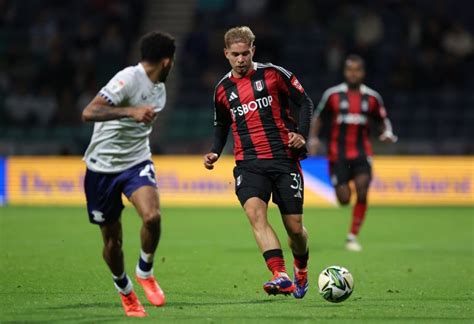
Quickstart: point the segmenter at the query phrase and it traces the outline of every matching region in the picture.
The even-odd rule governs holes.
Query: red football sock
[[[282,251],[281,249],[272,249],[274,250],[269,250],[264,252],[263,255],[268,268],[272,273],[279,272],[287,272],[286,269]]]
[[[305,269],[307,266],[308,261],[309,257],[309,250],[303,255],[297,255],[294,253],[293,252],[294,260],[294,265],[299,269]]]
[[[353,209],[353,215],[352,220],[351,231],[350,232],[354,235],[358,235],[359,232],[365,217],[366,212],[367,208],[367,204],[365,203],[361,203],[357,202]]]

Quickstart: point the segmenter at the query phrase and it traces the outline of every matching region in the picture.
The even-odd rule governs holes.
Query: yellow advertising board
[[[12,204],[30,204],[53,205],[59,204],[63,205],[78,204],[83,204],[85,201],[83,190],[83,182],[85,171],[85,166],[83,161],[78,157],[11,157],[7,159],[6,173],[7,193],[7,203]]]
[[[372,204],[389,205],[405,204],[414,205],[474,205],[474,157],[439,157],[427,156],[425,157],[377,157],[373,163],[374,175],[369,196],[369,200]]]
[[[374,160],[374,175],[369,198],[371,204],[378,205],[472,205],[474,201],[474,158],[468,157],[379,157]],[[25,204],[58,205],[84,205],[83,181],[85,173],[85,165],[80,157],[11,157],[6,160],[6,203],[14,205]],[[157,156],[153,158],[156,168],[159,187],[163,206],[240,206],[234,192],[234,180],[232,174],[234,163],[232,157],[221,157],[213,171],[204,169],[201,156]],[[303,165],[305,184],[305,206],[335,206],[336,202],[327,171],[327,161],[320,158],[304,160]]]

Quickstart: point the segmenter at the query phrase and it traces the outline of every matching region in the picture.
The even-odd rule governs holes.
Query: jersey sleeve
[[[214,126],[227,126],[232,123],[232,119],[230,114],[230,110],[226,106],[224,101],[225,99],[225,92],[221,84],[216,89],[214,95]]]
[[[215,153],[220,156],[224,147],[226,143],[230,127],[232,120],[229,109],[228,110],[224,102],[225,98],[225,91],[221,85],[216,88],[214,95],[214,138],[212,147],[211,152]]]
[[[108,103],[114,106],[119,106],[124,100],[128,99],[132,96],[133,88],[133,75],[127,71],[123,70],[118,73],[99,91],[99,95],[106,99]]]
[[[379,120],[383,120],[387,118],[387,114],[383,99],[382,98],[378,93],[374,91],[373,95],[372,95],[374,99],[373,111],[372,109],[371,114],[375,119]]]
[[[298,133],[302,135],[305,139],[308,137],[312,113],[313,113],[314,105],[312,101],[305,91],[303,87],[298,80],[294,74],[287,70],[281,67],[277,66],[273,66],[277,71],[282,84],[283,91],[287,94],[292,102],[296,104],[299,108]]]
[[[303,87],[295,75],[291,72],[279,66],[273,65],[278,74],[284,92],[286,92],[290,98],[295,104],[300,105],[306,98],[305,91]]]

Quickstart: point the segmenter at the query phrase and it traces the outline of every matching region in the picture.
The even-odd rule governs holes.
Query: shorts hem
[[[133,190],[128,190],[128,192],[124,192],[124,194],[129,200],[133,193],[142,187],[148,186],[153,188],[156,189],[159,187],[157,185],[149,184],[140,184],[140,185],[133,188]]]

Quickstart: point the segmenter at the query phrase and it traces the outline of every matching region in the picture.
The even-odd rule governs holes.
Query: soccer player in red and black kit
[[[308,252],[307,233],[303,225],[303,178],[299,161],[306,156],[306,138],[309,131],[313,104],[296,78],[292,73],[278,66],[253,62],[255,36],[248,26],[229,29],[225,35],[225,46],[224,53],[231,66],[232,70],[220,80],[215,89],[215,128],[214,143],[210,153],[204,155],[204,166],[212,170],[225,145],[230,127],[234,138],[234,152],[236,163],[234,171],[236,194],[251,224],[257,243],[273,276],[263,287],[268,294],[292,294],[297,298],[303,298],[308,288],[307,271]],[[294,257],[294,277],[293,281],[288,277],[280,242],[267,218],[268,203],[271,196],[274,203],[278,205],[288,236],[289,245]],[[290,115],[290,100],[299,108],[299,121],[298,125]]]
[[[352,224],[347,238],[346,249],[353,251],[361,251],[362,248],[357,238],[367,210],[367,196],[372,174],[372,148],[369,139],[369,118],[371,117],[381,125],[381,131],[380,140],[386,142],[396,142],[397,138],[393,133],[381,96],[376,92],[362,83],[365,76],[365,66],[364,61],[359,55],[349,55],[345,62],[344,72],[345,82],[326,90],[316,109],[312,120],[308,144],[309,154],[315,155],[319,144],[318,136],[323,120],[330,120],[330,132],[328,142],[328,157],[330,164],[331,180],[335,188],[337,198],[341,205],[346,205],[350,202],[351,192],[348,182],[353,179],[357,196],[356,204],[353,209]]]

